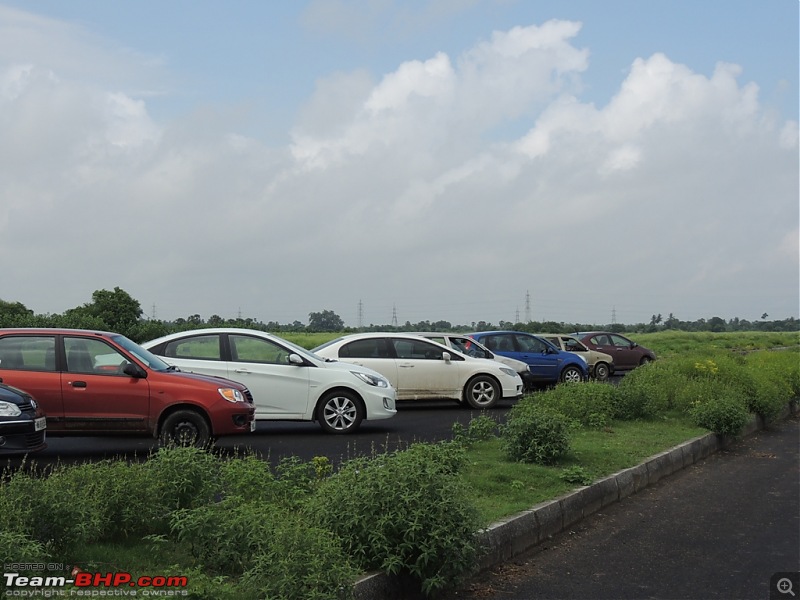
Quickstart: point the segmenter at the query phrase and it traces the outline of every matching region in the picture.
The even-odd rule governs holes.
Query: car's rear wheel
[[[207,447],[211,441],[210,428],[204,417],[196,411],[186,409],[176,411],[166,417],[161,427],[160,438],[162,446],[197,447]]]
[[[343,391],[335,391],[322,398],[317,409],[317,418],[321,426],[326,432],[336,434],[346,434],[357,430],[366,413],[361,401],[354,393]]]
[[[487,409],[495,406],[499,400],[501,394],[499,385],[492,377],[482,375],[471,378],[465,387],[464,394],[465,400],[472,408],[479,409]]]
[[[577,383],[583,381],[583,374],[579,368],[575,366],[572,365],[565,367],[561,373],[560,380],[564,383]]]
[[[595,380],[600,382],[607,381],[610,375],[610,368],[608,364],[603,362],[597,362],[594,367],[594,376]]]

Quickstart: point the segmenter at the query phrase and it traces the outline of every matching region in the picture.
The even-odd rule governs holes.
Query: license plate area
[[[34,430],[38,432],[39,431],[46,429],[46,418],[44,417],[39,417],[34,420]]]

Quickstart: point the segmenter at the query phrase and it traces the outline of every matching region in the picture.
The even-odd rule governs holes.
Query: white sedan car
[[[185,331],[168,335],[141,345],[180,370],[229,378],[246,385],[254,397],[257,420],[288,420],[317,421],[325,431],[340,434],[356,431],[363,420],[388,419],[396,414],[395,402],[396,392],[388,380],[377,372],[357,365],[329,362],[307,350],[277,336],[257,330],[230,328],[213,328]]]
[[[373,369],[387,378],[397,391],[397,400],[434,399],[453,399],[477,409],[491,408],[501,399],[513,399],[522,396],[523,382],[515,370],[491,360],[469,357],[451,348],[415,335],[398,333],[362,333],[344,336],[315,348],[313,352],[322,357],[338,360]]]
[[[533,383],[529,365],[524,362],[505,356],[492,353],[489,349],[467,335],[442,332],[411,332],[414,334],[435,341],[474,358],[483,358],[497,361],[515,370],[521,377],[524,389],[533,388]]]

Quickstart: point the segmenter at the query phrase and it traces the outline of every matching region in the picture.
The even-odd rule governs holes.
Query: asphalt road
[[[797,579],[800,563],[800,420],[795,416],[743,440],[578,523],[575,527],[516,560],[474,579],[462,589],[447,596],[446,600],[625,599],[707,599],[744,600],[767,599],[797,600],[800,591]],[[782,578],[783,593],[775,588]],[[775,575],[793,571],[793,575]]]
[[[459,422],[466,426],[471,418],[480,413],[448,401],[407,401],[398,403],[398,415],[386,420],[365,421],[356,433],[345,435],[326,434],[317,423],[303,422],[260,421],[254,434],[220,437],[214,450],[224,455],[246,452],[252,452],[275,465],[283,457],[295,456],[307,461],[316,456],[326,456],[335,464],[347,459],[374,453],[407,448],[411,442],[434,441],[451,438],[453,423]],[[130,460],[144,459],[159,446],[152,438],[118,436],[47,436],[48,448],[29,458],[41,467],[58,462],[69,463],[101,460],[120,457]],[[488,413],[501,422],[516,401],[503,401]],[[14,468],[20,464],[21,458],[1,458],[0,467],[9,464]]]

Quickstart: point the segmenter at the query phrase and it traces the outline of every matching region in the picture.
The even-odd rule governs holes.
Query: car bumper
[[[362,394],[366,410],[365,420],[377,420],[391,418],[397,414],[396,403],[396,393],[393,388],[390,391],[385,388],[375,388],[374,391],[370,390],[370,392]]]
[[[47,447],[46,440],[46,429],[36,430],[33,420],[28,419],[18,420],[6,420],[0,420],[0,454],[15,454],[41,451]]]

